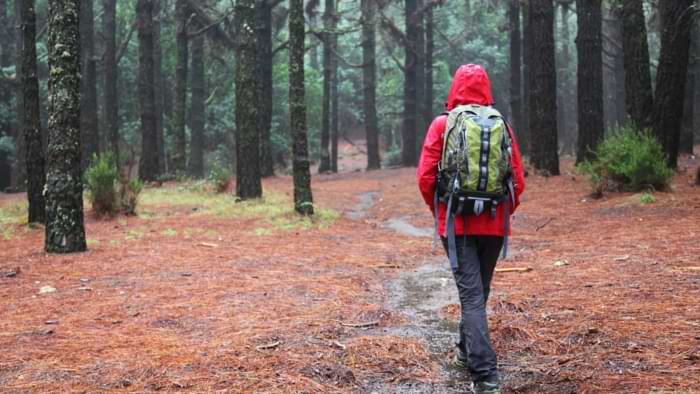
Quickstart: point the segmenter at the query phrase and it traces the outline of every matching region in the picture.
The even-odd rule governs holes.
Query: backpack
[[[511,205],[515,203],[512,179],[512,143],[507,122],[500,112],[490,106],[472,105],[461,105],[449,112],[443,137],[443,146],[441,160],[438,166],[438,179],[435,197],[435,207],[437,214],[437,200],[447,202],[447,222],[448,254],[453,270],[457,269],[454,217],[464,215],[466,221],[470,215],[480,215],[487,211],[495,218],[498,205],[504,202],[504,242],[503,257],[507,256],[509,222]]]

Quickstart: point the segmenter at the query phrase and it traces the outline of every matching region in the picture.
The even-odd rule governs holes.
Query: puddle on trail
[[[363,392],[382,394],[387,393],[428,393],[437,394],[470,393],[470,383],[467,374],[448,365],[453,361],[449,358],[456,342],[457,322],[448,322],[440,318],[439,311],[445,305],[459,303],[453,278],[445,260],[439,258],[430,260],[425,264],[412,271],[404,273],[387,284],[388,294],[388,308],[402,314],[409,323],[405,325],[387,328],[382,331],[382,335],[390,335],[416,337],[424,342],[433,360],[442,366],[442,373],[438,382],[431,383],[415,382],[404,382],[396,384],[381,382],[369,382],[364,385]]]
[[[384,228],[390,229],[404,235],[416,237],[432,237],[434,234],[434,228],[425,228],[417,227],[408,222],[408,217],[400,217],[398,218],[392,218],[386,221],[383,225]]]

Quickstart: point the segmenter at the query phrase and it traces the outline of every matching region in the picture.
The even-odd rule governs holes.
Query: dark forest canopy
[[[691,152],[700,114],[696,92],[700,78],[697,9],[692,0],[578,2],[571,0],[506,1],[484,0],[312,0],[304,3],[305,39],[304,66],[305,131],[312,171],[343,171],[338,164],[338,145],[351,141],[368,154],[367,169],[398,165],[416,165],[418,149],[431,118],[442,112],[452,74],[461,63],[481,63],[491,75],[496,106],[513,122],[523,146],[535,166],[555,175],[556,154],[577,154],[582,159],[606,132],[629,121],[654,129],[668,153]],[[227,167],[247,179],[291,172],[294,127],[290,122],[289,3],[285,1],[106,0],[81,2],[80,17],[81,64],[80,119],[83,167],[95,153],[113,151],[122,167],[148,181],[184,175],[203,178],[215,167]],[[47,48],[49,1],[36,0],[36,51],[22,51],[25,34],[18,0],[0,0],[0,189],[27,189],[27,148],[26,135],[33,119],[48,127],[49,53]],[[40,113],[23,105],[24,89],[22,70],[32,70],[25,56],[36,56]],[[551,30],[554,57],[542,63],[542,48],[530,46],[543,41]],[[588,134],[578,139],[579,116],[587,116],[580,129]],[[579,69],[579,65],[599,66],[602,58],[602,70]],[[252,196],[259,195],[257,181],[251,180]],[[591,83],[577,93],[576,85],[591,79]],[[655,83],[665,83],[657,98]],[[542,80],[552,84],[544,90]]]

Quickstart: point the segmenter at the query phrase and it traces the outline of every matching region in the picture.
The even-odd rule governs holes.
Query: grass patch
[[[137,229],[132,229],[127,232],[126,239],[127,240],[131,241],[132,240],[137,240],[142,239],[145,235],[145,230],[141,228],[135,228]]]
[[[218,194],[209,190],[200,182],[187,182],[174,187],[168,187],[153,189],[147,189],[142,193],[140,203],[149,216],[153,218],[156,207],[192,207],[192,215],[198,215],[213,216],[225,219],[260,219],[264,225],[255,230],[256,235],[266,236],[271,234],[275,231],[286,231],[307,230],[315,228],[323,229],[331,225],[340,217],[339,213],[329,209],[315,207],[315,215],[311,218],[300,216],[294,212],[293,203],[290,197],[282,193],[266,192],[262,199],[236,202],[235,196],[227,194]],[[184,233],[185,237],[189,237],[194,234],[186,229]]]
[[[653,194],[646,192],[640,195],[639,199],[640,203],[644,205],[656,203],[656,199]]]
[[[176,230],[171,228],[169,228],[161,232],[162,235],[169,237],[174,237],[178,234]]]
[[[0,207],[0,238],[6,241],[13,239],[15,234],[16,228],[14,227],[21,225],[27,225],[28,216],[27,212],[28,202],[20,202],[9,205]]]

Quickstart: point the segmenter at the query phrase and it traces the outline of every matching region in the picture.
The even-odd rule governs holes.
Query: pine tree
[[[23,133],[25,139],[26,153],[27,177],[28,216],[28,223],[45,223],[45,203],[43,191],[46,180],[44,148],[44,141],[40,116],[40,102],[37,69],[36,44],[36,19],[34,5],[34,0],[20,0],[21,15],[20,20],[23,34],[22,59],[21,80],[23,100],[25,108],[23,124],[24,128]]]
[[[532,141],[530,145],[530,150],[532,163],[536,169],[544,171],[550,175],[559,175],[559,171],[557,119],[555,51],[553,31],[554,25],[554,9],[552,0],[532,0],[528,3],[529,35],[526,39],[530,44],[529,59],[528,63],[529,69],[529,126]]]
[[[106,150],[111,150],[117,162],[120,163],[120,153],[119,144],[120,140],[119,131],[119,107],[118,84],[118,77],[116,33],[116,0],[103,0],[102,33],[104,44],[103,74],[104,76],[104,100],[103,107],[106,130],[109,142],[109,148]]]
[[[259,158],[260,148],[257,121],[258,110],[257,103],[257,84],[256,71],[257,65],[255,19],[255,0],[237,0],[235,7],[235,16],[237,23],[236,40],[236,59],[235,80],[236,90],[235,94],[236,100],[236,192],[237,197],[243,200],[262,197],[262,189]]]
[[[375,0],[361,0],[362,24],[363,82],[363,103],[364,121],[367,143],[367,170],[379,169],[381,165],[379,151],[379,134],[377,118],[376,101],[376,38],[375,34],[376,28],[376,5]]]
[[[603,76],[602,41],[602,7],[601,0],[576,0],[578,27],[577,47],[578,65],[578,108],[579,130],[577,153],[577,164],[591,158],[594,151],[603,135],[604,127]]]
[[[47,170],[47,180],[45,189],[47,222],[46,227],[45,250],[50,253],[67,253],[85,251],[87,247],[85,237],[83,210],[83,191],[81,175],[80,111],[80,41],[79,24],[80,0],[49,0],[49,27],[48,38],[49,64],[49,106]]]
[[[159,171],[157,130],[155,101],[154,80],[155,75],[154,68],[153,18],[153,0],[137,0],[136,9],[139,45],[138,90],[141,124],[142,147],[139,165],[139,177],[146,181],[157,181]]]
[[[289,91],[290,123],[292,127],[293,139],[293,154],[294,198],[295,210],[302,215],[310,215],[314,213],[306,133],[306,109],[304,83],[304,23],[303,0],[290,0],[289,31]]]

